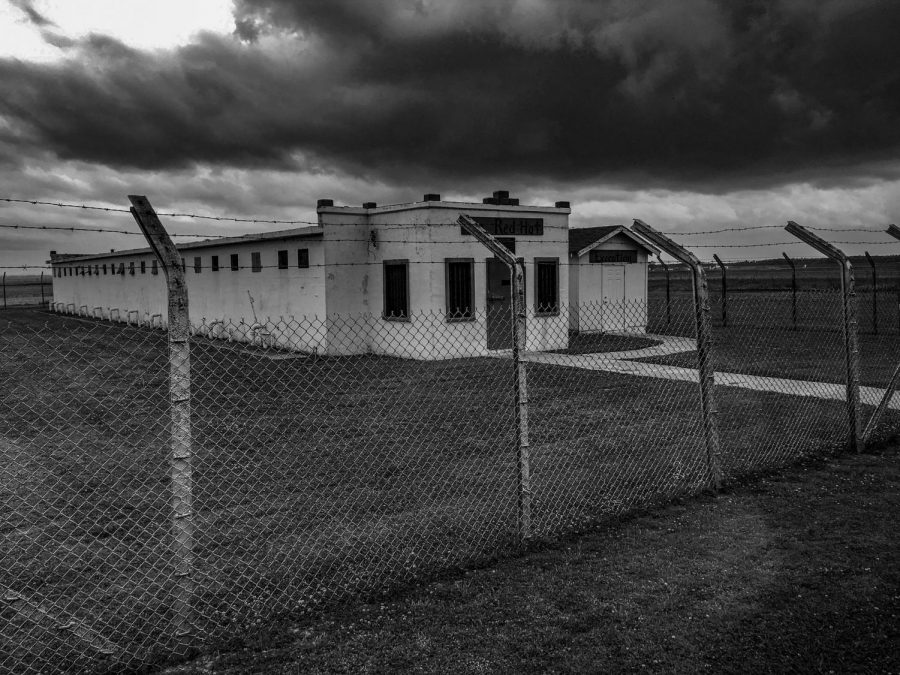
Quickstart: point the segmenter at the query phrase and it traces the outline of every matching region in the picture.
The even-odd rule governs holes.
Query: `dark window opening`
[[[105,264],[104,263],[102,267],[103,275],[107,275],[107,265]]]
[[[200,256],[196,256],[195,258],[194,256],[194,272],[198,274],[201,273],[202,267],[202,259]]]
[[[558,259],[535,259],[536,271],[536,305],[535,310],[537,315],[554,315],[559,313]]]
[[[156,259],[153,259],[151,263],[151,274],[156,275],[158,274],[158,263]]]
[[[134,276],[135,274],[135,264],[132,260],[129,264],[129,275]]]
[[[252,272],[260,272],[262,267],[261,264],[261,256],[260,252],[251,252],[251,260]]]
[[[473,261],[469,259],[447,259],[446,264],[446,316],[448,320],[464,320],[473,318]]]
[[[219,257],[217,256],[212,256],[211,259],[211,266],[210,270],[214,272],[219,270]]]
[[[309,249],[304,248],[302,249],[298,249],[298,268],[309,268]]]
[[[408,261],[384,261],[384,308],[383,319],[408,319],[409,315],[408,290]]]
[[[286,269],[289,267],[288,258],[288,250],[280,250],[277,252],[278,264],[278,269]]]
[[[141,274],[145,274],[146,272],[146,262],[145,260],[141,260],[140,265],[140,270]]]
[[[239,254],[230,254],[230,267],[233,272],[239,270]]]

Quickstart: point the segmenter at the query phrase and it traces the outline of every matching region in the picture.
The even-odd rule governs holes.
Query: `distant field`
[[[7,274],[4,281],[0,274],[0,308],[27,305],[38,305],[42,302],[47,303],[52,302],[52,278],[48,275],[43,276],[43,283],[40,275],[15,275]]]
[[[509,360],[488,358],[419,362],[387,357],[278,358],[253,350],[196,338],[192,343],[196,582],[201,633],[212,646],[278,614],[301,614],[322,603],[432,575],[449,567],[473,564],[516,549],[516,466],[512,368]],[[170,542],[166,341],[162,332],[68,319],[44,312],[11,310],[0,317],[0,372],[6,393],[0,398],[0,447],[7,470],[2,499],[5,536],[0,547],[0,584],[57,613],[61,621],[72,616],[118,646],[109,668],[152,660],[170,652],[174,565]],[[528,365],[534,530],[538,537],[552,537],[637,508],[703,489],[708,482],[697,384],[545,365]],[[721,386],[718,391],[723,466],[731,478],[845,444],[843,403]],[[7,610],[0,631],[3,652],[45,668],[94,664],[98,655],[83,644]]]

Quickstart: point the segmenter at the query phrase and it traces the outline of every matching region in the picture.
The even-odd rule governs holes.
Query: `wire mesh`
[[[521,550],[519,440],[510,313],[481,310],[446,313],[198,320],[191,328],[191,540],[179,539],[173,488],[167,335],[160,315],[55,304],[55,313],[13,309],[0,316],[0,448],[4,465],[0,672],[101,672],[149,666],[193,650],[216,650],[278,622],[357,595],[386,589]],[[654,291],[646,302],[592,302],[527,309],[528,340],[522,356],[527,371],[532,539],[552,539],[627,512],[710,488],[711,466],[700,403],[695,313],[691,295]],[[844,445],[847,437],[841,301],[835,290],[800,294],[795,327],[791,293],[734,294],[728,298],[727,326],[721,319],[721,298],[713,298],[710,308],[722,468],[730,480]],[[897,337],[878,334],[861,339],[863,402],[891,376]],[[900,421],[892,408],[878,429],[888,435]],[[191,621],[181,605],[187,587]]]

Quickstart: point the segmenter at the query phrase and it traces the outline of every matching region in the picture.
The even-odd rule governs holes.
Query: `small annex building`
[[[437,359],[484,355],[513,346],[510,324],[511,283],[508,268],[456,222],[461,213],[473,218],[525,261],[529,351],[567,348],[569,279],[566,273],[569,202],[545,206],[525,206],[501,190],[477,204],[445,201],[437,194],[426,194],[422,201],[382,206],[369,202],[359,206],[335,206],[331,199],[318,200],[316,224],[303,228],[178,244],[188,288],[190,318],[194,331],[213,338],[252,342],[266,338],[272,345],[299,351],[332,355],[375,353],[421,359]],[[149,248],[84,255],[50,255],[56,311],[144,325],[165,325],[166,318],[165,279]]]
[[[648,275],[648,256],[660,251],[638,234],[622,225],[571,229],[569,233],[569,296],[570,300],[569,327],[572,332],[645,332],[647,325]]]

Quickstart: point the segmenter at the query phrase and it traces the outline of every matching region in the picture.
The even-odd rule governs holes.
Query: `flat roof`
[[[323,228],[318,226],[309,226],[307,227],[253,234],[243,235],[176,244],[178,251],[206,248],[242,243],[297,238],[311,238],[323,235]],[[153,251],[148,247],[137,249],[131,249],[95,254],[60,254],[51,259],[50,263],[61,263],[139,255],[152,255]]]
[[[350,213],[362,215],[377,215],[383,213],[387,213],[421,209],[436,209],[500,211],[519,212],[534,212],[558,214],[571,214],[571,208],[560,208],[553,206],[525,205],[491,204],[464,202],[442,201],[421,201],[378,206],[371,208],[366,208],[354,206],[323,206],[317,207],[317,213]]]

